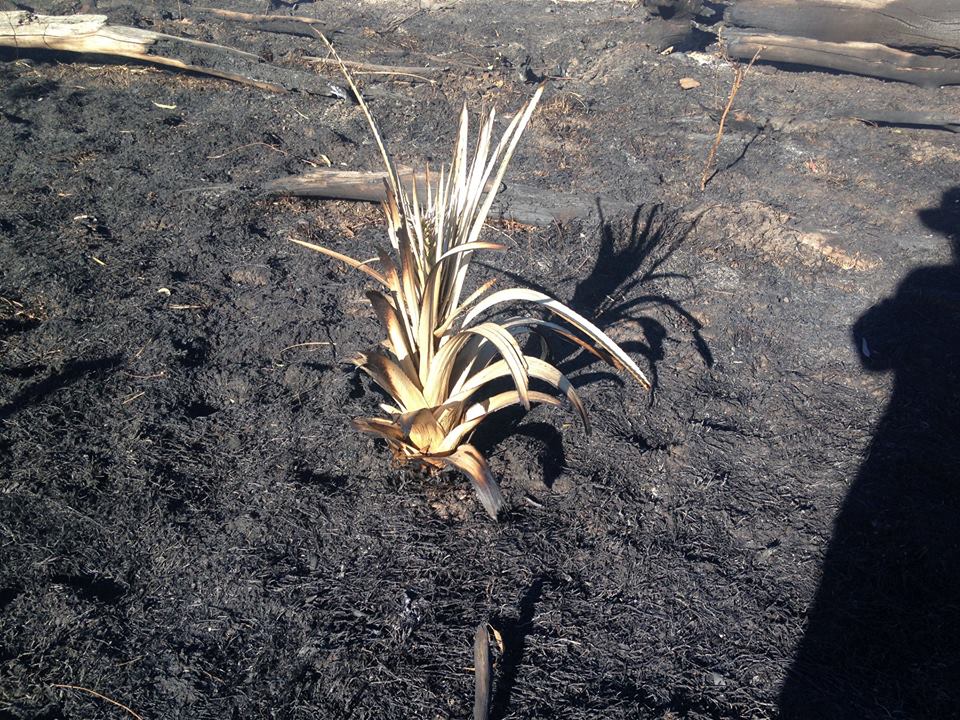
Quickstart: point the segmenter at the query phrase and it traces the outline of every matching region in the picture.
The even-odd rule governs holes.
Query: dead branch
[[[960,134],[960,117],[953,117],[932,113],[917,111],[860,110],[852,113],[848,116],[864,123],[874,125],[882,125],[909,128],[926,128],[944,130]]]
[[[20,53],[35,51],[49,51],[117,57],[149,63],[228,80],[256,87],[271,92],[299,91],[330,97],[339,97],[323,80],[314,76],[265,63],[257,55],[234,48],[187,38],[173,36],[133,27],[109,25],[106,15],[45,16],[22,11],[0,11],[0,46],[13,49]],[[223,68],[242,68],[243,73]]]
[[[728,25],[743,28],[751,28],[753,32],[765,32],[837,43],[854,42],[875,43],[924,54],[935,53],[950,56],[960,54],[960,5],[954,0],[739,0],[725,11],[724,20]]]
[[[713,165],[722,137],[726,120],[731,109],[735,98],[742,84],[745,74],[753,65],[764,48],[760,47],[756,51],[749,63],[745,68],[738,64],[735,68],[734,78],[728,100],[720,119],[717,135],[712,145],[705,163],[700,183],[701,191],[705,190],[705,186],[710,178]]]
[[[474,650],[475,688],[474,720],[488,720],[489,712],[491,689],[491,666],[489,654],[489,645],[490,641],[486,623],[481,623],[477,628],[475,633]]]

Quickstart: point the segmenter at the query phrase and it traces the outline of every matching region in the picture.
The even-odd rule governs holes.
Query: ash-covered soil
[[[8,53],[0,64],[0,609],[0,717],[113,718],[130,714],[90,690],[146,718],[465,718],[473,713],[473,629],[487,621],[503,638],[494,655],[492,718],[946,718],[960,716],[960,449],[960,141],[948,131],[868,126],[849,117],[870,108],[960,113],[960,88],[933,89],[757,65],[746,75],[704,192],[699,181],[735,71],[715,50],[661,54],[653,41],[658,21],[628,2],[354,3],[329,0],[272,10],[267,2],[219,3],[220,8],[322,17],[347,60],[446,67],[434,82],[360,74],[387,142],[401,164],[440,163],[449,152],[459,105],[493,104],[508,115],[547,77],[546,98],[523,139],[507,180],[542,189],[545,204],[564,193],[593,199],[598,209],[575,221],[541,228],[494,222],[488,233],[511,246],[477,270],[539,286],[600,322],[657,380],[652,394],[576,354],[563,359],[594,421],[589,438],[571,413],[549,407],[493,420],[474,437],[501,482],[510,509],[494,524],[459,475],[426,476],[392,465],[386,447],[351,430],[350,417],[374,413],[381,396],[347,361],[380,340],[361,276],[287,241],[298,237],[366,258],[385,234],[375,206],[263,195],[263,182],[322,166],[378,170],[377,153],[357,105],[345,100],[255,88],[133,64]],[[243,48],[285,67],[311,73],[320,43],[211,19],[185,2],[101,2],[111,21]],[[40,12],[76,12],[80,2],[15,3]]]

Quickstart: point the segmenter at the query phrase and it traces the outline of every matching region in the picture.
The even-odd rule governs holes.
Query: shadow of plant
[[[663,360],[667,333],[660,321],[640,314],[655,308],[667,308],[679,315],[688,326],[698,352],[708,367],[713,365],[713,355],[701,333],[702,325],[679,301],[651,287],[659,281],[690,278],[684,274],[667,271],[664,267],[696,227],[697,219],[683,219],[678,211],[666,211],[661,204],[639,205],[627,223],[621,218],[607,219],[598,201],[601,230],[600,248],[590,272],[578,282],[568,306],[589,318],[604,331],[617,323],[629,321],[641,327],[643,339],[620,342],[620,346],[628,352],[641,355],[649,362],[651,384],[655,390],[658,382],[657,364]],[[567,375],[594,364],[595,358],[567,341],[550,338],[551,357]],[[550,290],[519,273],[493,268],[497,274],[548,294]],[[613,372],[602,370],[594,373],[580,374],[572,382],[581,387],[600,378],[619,378]]]
[[[635,341],[622,343],[625,350],[644,355],[650,364],[652,385],[657,388],[657,363],[664,358],[663,344],[668,334],[662,324],[650,317],[636,317],[642,311],[665,306],[680,315],[689,326],[698,351],[708,367],[713,365],[713,356],[701,333],[702,326],[678,301],[661,292],[645,289],[658,281],[673,279],[690,279],[685,274],[669,272],[663,268],[695,228],[697,220],[683,221],[677,212],[667,212],[658,204],[641,206],[633,213],[628,233],[618,233],[616,227],[606,220],[598,202],[598,209],[603,227],[600,250],[593,268],[586,278],[578,284],[570,304],[593,317],[598,326],[605,329],[619,322],[629,320],[641,325],[646,342]],[[580,355],[576,368],[589,364],[589,358]]]
[[[688,279],[686,275],[665,270],[668,262],[696,227],[696,220],[683,220],[678,212],[668,212],[659,204],[639,206],[629,218],[621,217],[608,221],[598,203],[601,225],[601,234],[599,250],[590,272],[577,283],[568,306],[590,318],[604,331],[616,323],[629,322],[640,327],[642,339],[620,341],[625,351],[643,356],[647,360],[653,389],[658,387],[657,365],[664,359],[667,331],[658,320],[641,314],[656,308],[667,308],[686,321],[698,352],[708,367],[713,365],[713,356],[700,331],[702,326],[680,302],[652,286],[671,279]],[[484,423],[476,431],[472,442],[487,455],[510,436],[524,435],[541,443],[544,484],[549,488],[562,473],[566,462],[561,432],[548,423],[523,421],[526,414],[522,409],[512,408],[501,412],[496,423]],[[603,379],[622,380],[618,374],[605,368],[582,372],[596,363],[596,358],[566,340],[551,336],[545,339],[552,360],[578,388]],[[517,283],[551,295],[550,289],[529,279],[522,274],[486,265],[498,275],[507,277]]]

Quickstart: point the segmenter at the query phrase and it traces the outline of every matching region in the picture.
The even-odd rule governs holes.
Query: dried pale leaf
[[[437,260],[438,265],[442,262],[458,254],[480,250],[505,250],[506,246],[502,244],[484,241],[476,241],[459,245],[445,251]]]
[[[466,239],[467,242],[475,240],[479,235],[504,176],[508,164],[524,130],[530,119],[544,90],[544,84],[540,84],[533,95],[515,116],[501,138],[492,158],[487,171],[478,187],[477,192],[481,192],[484,187],[488,186],[487,180],[494,162],[498,162],[499,166],[485,198],[475,214],[474,225]]]
[[[441,348],[434,357],[426,377],[423,381],[423,394],[428,403],[435,405],[441,403],[448,390],[451,376],[458,356],[466,345],[470,342],[471,338],[468,334],[462,333],[455,337]]]
[[[487,281],[480,286],[457,307],[451,313],[443,323],[435,332],[435,337],[439,338],[445,334],[449,329],[458,316],[462,314],[469,306],[483,295],[496,283],[496,277]]]
[[[569,380],[558,370],[547,362],[533,356],[525,356],[529,377],[542,380],[562,391],[574,406],[584,423],[586,433],[590,432],[589,420],[581,400]],[[510,372],[508,367],[504,361],[500,360],[490,365],[474,375],[451,395],[450,401],[465,400],[487,383],[508,376]]]
[[[395,294],[400,293],[401,289],[397,267],[392,257],[381,247],[377,247],[378,258],[383,268],[383,275],[390,291]]]
[[[445,402],[443,405],[437,406],[433,409],[434,414],[445,433],[449,432],[449,429],[455,427],[460,421],[465,404],[464,401]],[[456,446],[450,446],[451,449]]]
[[[380,418],[361,418],[352,419],[351,423],[354,428],[364,433],[376,435],[386,440],[392,447],[397,448],[405,447],[412,451],[414,448],[410,447],[407,442],[403,431],[392,421]]]
[[[290,241],[338,260],[353,268],[365,273],[384,286],[389,287],[386,278],[382,275],[368,266],[367,262],[359,261],[351,257],[329,249],[319,245],[291,238]]]
[[[407,335],[405,326],[401,319],[395,306],[386,296],[376,291],[367,291],[366,295],[381,323],[387,332],[390,347],[405,374],[412,377],[417,373],[411,358],[414,352],[413,344]]]
[[[450,430],[436,449],[437,453],[449,452],[455,448],[489,415],[510,406],[523,404],[518,391],[512,390],[498,394],[469,406],[462,414],[463,421]],[[531,403],[540,403],[561,406],[563,401],[554,396],[536,391],[529,391],[528,398]]]
[[[621,364],[614,366],[624,368],[645,388],[650,389],[650,382],[631,357],[601,330],[587,319],[561,303],[538,291],[524,288],[513,288],[498,291],[486,297],[467,313],[462,324],[467,325],[485,311],[498,304],[512,302],[532,302],[547,308],[555,314],[560,316],[597,343]]]
[[[420,309],[417,338],[419,357],[419,375],[421,379],[428,378],[434,358],[435,348],[433,333],[437,324],[436,319],[439,291],[437,280],[439,266],[433,268],[425,285],[420,301]]]
[[[523,131],[531,116],[542,94],[544,87],[541,83],[532,97],[513,118],[493,153],[482,176],[473,187],[476,196],[467,204],[459,226],[466,232],[457,242],[471,242],[478,239],[506,171],[507,166]],[[457,271],[450,296],[452,306],[458,306],[469,263],[469,255],[465,255]],[[492,182],[487,183],[495,164],[499,164],[496,174]],[[485,188],[489,188],[483,200],[478,201]],[[492,126],[493,114],[491,113],[487,125]]]
[[[428,406],[420,388],[416,377],[406,375],[398,364],[385,355],[377,351],[371,351],[360,356],[359,367],[370,375],[398,404],[404,412],[414,411]]]
[[[441,444],[444,434],[431,410],[425,408],[402,415],[395,421],[409,439],[411,444],[416,447],[418,451],[427,454],[434,448]]]
[[[620,362],[612,355],[601,347],[596,347],[561,325],[545,320],[537,318],[513,318],[502,323],[502,326],[515,333],[527,330],[535,331],[535,328],[545,328],[573,343],[603,361],[620,368]]]
[[[584,425],[585,434],[590,434],[591,428],[586,410],[579,396],[565,375],[552,365],[538,358],[528,357],[529,372],[530,376],[540,379],[555,387],[564,394],[577,411]]]
[[[529,410],[528,389],[528,370],[527,361],[514,337],[500,326],[495,323],[483,323],[477,326],[463,330],[462,333],[480,335],[491,343],[499,352],[507,364],[522,403],[525,409]]]
[[[345,79],[357,100],[368,122],[386,168],[388,177],[387,184],[395,193],[401,191],[398,173],[392,160],[384,145],[376,123],[362,95],[356,86],[349,72],[333,46],[323,33],[316,31],[324,44],[336,60]]]
[[[479,499],[489,515],[495,520],[504,503],[503,497],[485,459],[472,445],[463,445],[449,455],[437,459],[463,472],[471,481]]]
[[[500,632],[496,628],[491,625],[488,625],[495,639],[497,645],[501,654],[503,654],[505,650],[505,646],[503,638]]]
[[[484,323],[475,327],[462,330],[441,347],[434,359],[423,385],[425,397],[430,404],[438,404],[465,384],[477,370],[486,367],[499,353],[504,360],[504,365],[522,397],[526,397],[528,386],[525,357],[512,334],[495,323]],[[529,404],[523,403],[528,410]]]

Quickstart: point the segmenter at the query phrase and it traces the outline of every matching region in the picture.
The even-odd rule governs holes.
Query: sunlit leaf
[[[463,472],[470,479],[483,506],[492,519],[497,519],[498,514],[504,503],[502,494],[496,481],[493,476],[485,459],[472,445],[462,445],[453,452],[440,458],[447,464]]]

